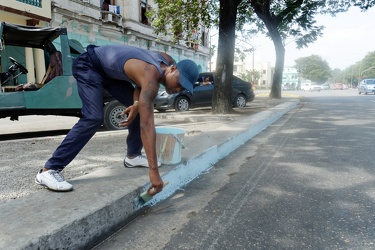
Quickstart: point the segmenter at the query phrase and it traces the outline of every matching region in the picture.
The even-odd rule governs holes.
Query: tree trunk
[[[220,0],[220,9],[219,32],[219,37],[217,61],[216,66],[215,83],[213,97],[212,112],[218,114],[230,113],[233,111],[231,97],[232,89],[231,82],[233,71],[235,40],[235,30],[237,10],[240,0]]]
[[[285,49],[279,32],[272,32],[271,36],[275,47],[276,57],[275,69],[273,78],[272,83],[271,91],[269,95],[270,98],[281,99],[281,92],[282,78],[284,66],[285,54]]]
[[[268,1],[261,1],[251,0],[250,3],[254,10],[257,16],[263,21],[274,44],[276,54],[276,58],[275,69],[272,82],[271,91],[269,95],[270,98],[274,98],[281,99],[281,91],[282,77],[284,65],[285,54],[285,50],[280,33],[278,27],[283,19],[276,17],[270,13],[270,5],[272,1],[266,0]]]

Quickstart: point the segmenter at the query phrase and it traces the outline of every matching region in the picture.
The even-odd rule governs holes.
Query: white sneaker
[[[43,172],[42,173],[42,169],[41,169],[36,176],[35,182],[39,185],[43,185],[52,190],[59,191],[69,191],[73,189],[73,187],[71,184],[64,180],[64,178],[59,171],[55,170],[50,170]]]
[[[126,156],[124,160],[124,166],[128,168],[139,167],[149,167],[147,158],[143,155],[140,155],[133,158],[130,158]],[[158,161],[158,168],[161,165]]]

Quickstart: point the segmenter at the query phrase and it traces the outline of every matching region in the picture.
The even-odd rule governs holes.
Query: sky
[[[353,7],[347,12],[338,14],[334,17],[327,15],[317,17],[317,25],[321,25],[325,26],[322,37],[320,37],[306,48],[297,50],[294,41],[286,45],[285,66],[294,66],[296,58],[311,56],[312,54],[321,56],[323,60],[326,60],[332,69],[337,68],[344,69],[363,59],[369,52],[375,51],[375,7],[365,12],[361,12],[358,7]],[[272,41],[262,35],[247,41],[255,47],[255,52],[254,57],[255,63],[260,62],[269,61],[275,63],[275,51]],[[250,54],[246,61],[251,63],[252,57]]]

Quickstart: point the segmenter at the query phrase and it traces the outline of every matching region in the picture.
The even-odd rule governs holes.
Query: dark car
[[[174,109],[177,111],[187,111],[191,108],[212,106],[212,98],[214,86],[214,72],[208,72],[204,73],[200,73],[196,83],[195,82],[193,94],[186,90],[181,91],[183,92],[169,95],[164,89],[160,89],[158,94],[155,100],[154,105],[155,109],[161,112],[170,109]],[[255,96],[250,83],[242,80],[236,76],[232,76],[232,103],[233,107],[245,107],[247,102],[253,101]]]

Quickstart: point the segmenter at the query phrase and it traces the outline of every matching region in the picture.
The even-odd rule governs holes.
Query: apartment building
[[[0,20],[7,22],[24,25],[47,27],[63,27],[67,28],[69,37],[75,44],[84,48],[90,44],[100,45],[111,44],[123,44],[135,46],[151,50],[165,52],[169,54],[177,61],[184,59],[190,59],[195,61],[201,71],[206,71],[209,59],[208,36],[208,31],[201,26],[200,31],[194,34],[198,39],[198,43],[194,44],[188,41],[180,41],[179,44],[170,44],[171,37],[167,36],[163,37],[157,37],[153,30],[151,23],[145,15],[146,11],[158,6],[151,0],[35,0],[5,0],[0,2]],[[37,64],[44,64],[42,51],[26,51],[25,55],[28,61]],[[29,72],[27,76],[28,81],[37,81],[43,76],[45,72],[34,72],[34,64],[30,62],[27,66]]]
[[[292,67],[285,67],[283,72],[282,83],[282,88],[285,90],[297,90],[299,87],[299,82],[300,80],[299,75],[296,68]]]
[[[274,71],[274,66],[269,62],[263,62],[259,63],[254,63],[254,71],[260,72],[260,77],[254,81],[255,87],[270,88],[272,84]],[[282,82],[282,90],[295,90],[299,89],[300,83],[300,78],[296,68],[288,66],[286,66],[283,71]],[[252,66],[248,63],[238,62],[234,62],[234,75],[239,76],[246,73],[247,71],[250,72],[252,71]]]
[[[266,61],[264,62],[254,62],[254,71],[260,73],[255,75],[259,76],[258,77],[254,79],[254,86],[258,88],[270,88],[272,84],[274,71],[274,65],[270,62]],[[233,74],[236,76],[240,77],[242,73],[243,74],[246,74],[247,71],[252,73],[252,63],[242,62],[235,61],[233,65]],[[216,61],[212,61],[212,71],[215,71],[216,67]]]

